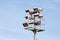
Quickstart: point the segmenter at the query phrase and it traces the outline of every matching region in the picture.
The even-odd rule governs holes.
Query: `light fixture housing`
[[[42,18],[43,18],[43,15],[41,14],[37,17]]]
[[[26,13],[30,12],[30,10],[26,9],[28,10],[25,10]]]
[[[33,24],[37,26],[40,25],[41,25],[41,21],[38,21]]]
[[[28,27],[29,24],[26,22],[27,23],[23,23],[24,28],[25,27]]]

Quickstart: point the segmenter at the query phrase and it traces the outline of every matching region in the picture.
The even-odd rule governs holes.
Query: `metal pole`
[[[34,40],[36,40],[36,29],[34,29]]]
[[[36,26],[34,25],[34,40],[36,40]],[[35,16],[34,18],[34,22],[35,24]]]

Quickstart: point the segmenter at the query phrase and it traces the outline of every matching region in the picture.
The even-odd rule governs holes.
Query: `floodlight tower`
[[[24,28],[27,30],[29,30],[33,32],[34,34],[34,40],[36,40],[36,34],[37,32],[41,32],[45,30],[45,26],[44,28],[45,23],[42,21],[44,21],[43,16],[41,13],[42,10],[43,12],[43,9],[41,8],[33,8],[33,10],[28,10],[28,9],[24,11],[30,15],[28,16],[26,16],[24,17],[30,21],[23,23]]]

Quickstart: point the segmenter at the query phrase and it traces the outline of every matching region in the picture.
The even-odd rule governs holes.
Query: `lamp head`
[[[31,11],[27,9],[28,10],[25,10],[26,13]]]

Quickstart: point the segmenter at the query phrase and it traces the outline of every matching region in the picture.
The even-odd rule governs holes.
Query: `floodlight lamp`
[[[28,16],[25,16],[26,19],[28,19]]]
[[[38,12],[38,8],[35,8],[33,9],[35,14],[36,13]]]
[[[32,15],[33,14],[33,10],[30,10],[29,13],[30,14]]]
[[[33,10],[38,10],[38,8],[34,8]]]
[[[42,8],[38,8],[39,11],[43,11],[43,9]]]
[[[34,18],[35,17],[39,16],[39,13],[35,13],[37,14],[34,14]]]
[[[33,24],[37,26],[41,24],[41,21],[37,21],[39,22],[36,22]]]
[[[31,10],[26,9],[28,10],[25,10],[26,14],[27,13]]]
[[[43,15],[41,14],[37,17],[42,18],[43,18]]]
[[[34,18],[33,17],[29,17],[29,20],[34,20]]]
[[[40,13],[41,10],[42,12],[42,8],[35,8],[33,9],[35,13]]]
[[[30,20],[34,20],[34,18],[33,17],[25,16],[25,18]]]
[[[25,27],[28,27],[29,24],[26,22],[27,23],[23,23],[24,28]]]

